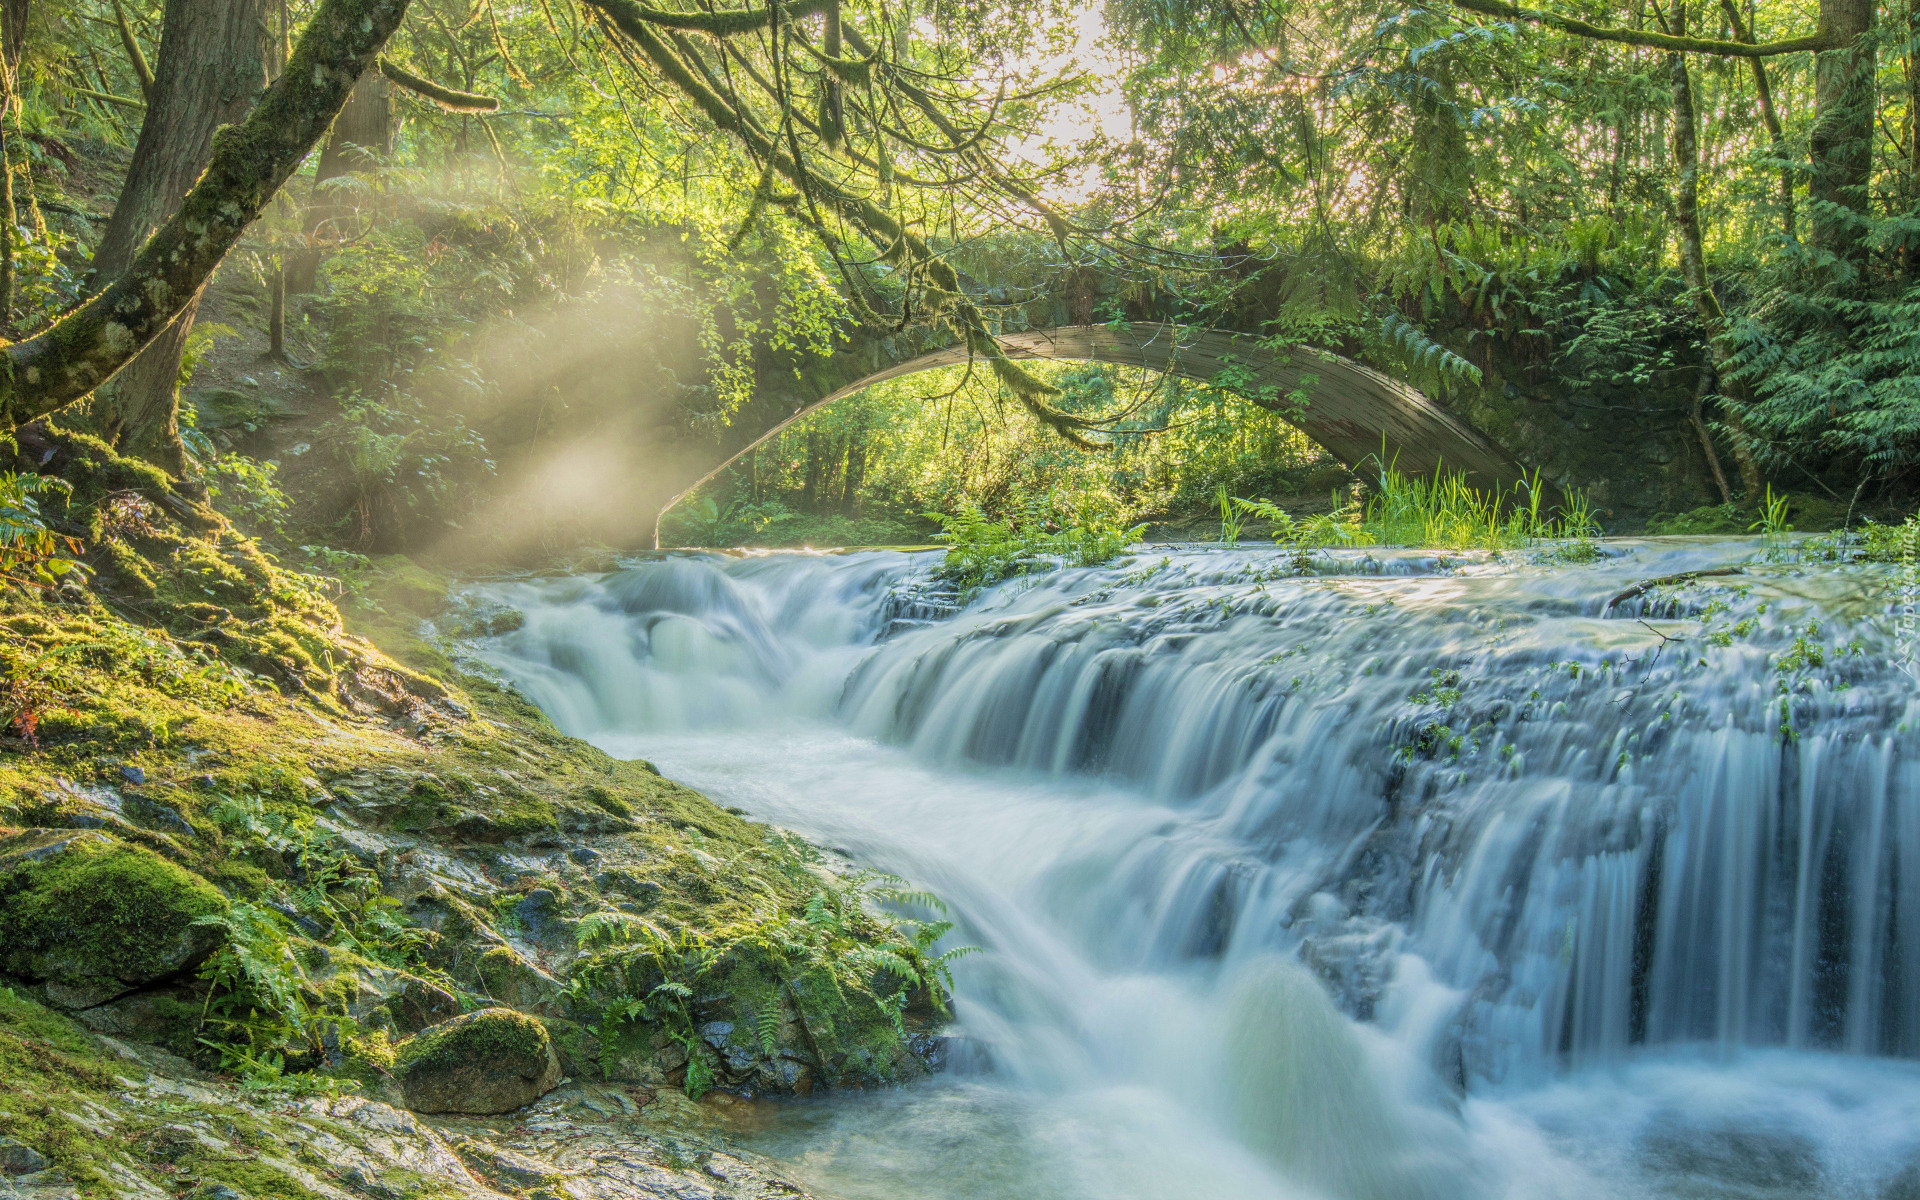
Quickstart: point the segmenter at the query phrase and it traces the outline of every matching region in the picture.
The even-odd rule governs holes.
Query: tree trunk
[[[246,230],[316,146],[345,103],[353,84],[375,65],[379,53],[403,19],[411,0],[321,0],[297,41],[288,69],[239,125],[220,132],[207,169],[173,215],[136,253],[127,271],[43,332],[0,348],[0,429],[11,429],[71,405],[113,377],[183,311]]]
[[[1748,59],[1755,84],[1758,110],[1767,129],[1774,154],[1783,164],[1789,160],[1784,132],[1773,101],[1770,80],[1763,58]],[[1793,173],[1790,167],[1782,164],[1780,170],[1780,206],[1785,237],[1791,243],[1797,236]],[[1743,20],[1734,0],[1721,0],[1722,8],[1728,17],[1737,41],[1751,43],[1757,41],[1757,35]]]
[[[0,0],[0,53],[4,53],[5,60],[13,70],[17,68],[24,50],[30,6],[30,0]]]
[[[857,434],[849,441],[843,485],[841,511],[844,516],[851,517],[856,516],[859,500],[859,490],[863,482],[866,468],[866,448],[862,439]]]
[[[1920,0],[1908,0],[1907,8],[1908,26],[1908,52],[1904,66],[1907,89],[1907,144],[1905,148],[1908,161],[1908,204],[1920,203]],[[1905,255],[1909,274],[1920,274],[1920,247],[1909,246]]]
[[[96,282],[122,275],[154,230],[177,213],[182,199],[208,166],[216,128],[238,121],[253,105],[266,83],[269,44],[267,0],[170,0],[165,9],[151,104],[142,126],[127,179],[92,262]],[[197,291],[176,319],[109,384],[96,394],[94,416],[106,438],[121,451],[147,460],[179,476],[187,463],[178,432],[175,395],[186,339],[200,298]]]
[[[353,205],[343,199],[345,192],[332,182],[357,171],[365,171],[392,153],[393,113],[390,82],[376,69],[359,79],[329,135],[316,166],[314,190],[306,218],[307,249],[292,256],[287,286],[298,295],[313,292],[323,245],[336,239],[331,227],[351,214]]]
[[[12,72],[8,71],[5,78],[0,79],[0,334],[11,337],[15,271],[14,239],[17,217],[12,185],[11,155],[12,149],[8,129],[13,101]]]
[[[273,271],[270,281],[270,308],[268,325],[269,345],[269,357],[277,361],[286,361],[285,338],[285,302],[287,290],[287,271],[283,264]]]
[[[1684,54],[1670,54],[1668,60],[1672,102],[1672,151],[1676,172],[1674,203],[1683,275],[1691,292],[1713,366],[1721,370],[1721,391],[1731,403],[1726,406],[1726,416],[1738,468],[1749,499],[1759,496],[1763,483],[1761,473],[1736,405],[1742,399],[1727,381],[1721,336],[1726,322],[1707,273],[1699,213],[1699,161],[1697,123],[1689,65]],[[1710,464],[1723,491],[1726,485],[1699,413],[1705,395],[1696,396],[1694,414]],[[1677,0],[1672,9],[1671,26],[1677,36],[1686,36],[1687,11],[1684,0]]]
[[[17,217],[12,185],[11,157],[14,150],[10,128],[14,123],[19,64],[24,48],[30,0],[0,0],[0,223],[0,303],[0,333],[11,337],[13,300],[15,287],[15,259],[13,243]]]
[[[1840,48],[1817,54],[1815,74],[1815,120],[1810,136],[1812,171],[1809,186],[1811,243],[1857,269],[1863,265],[1865,245],[1859,218],[1867,211],[1875,96],[1875,52],[1865,37],[1872,27],[1875,10],[1873,0],[1820,0],[1820,25],[1838,39]]]

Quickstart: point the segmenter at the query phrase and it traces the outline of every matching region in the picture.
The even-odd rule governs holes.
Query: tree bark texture
[[[10,71],[17,68],[24,50],[27,31],[27,23],[30,12],[30,0],[0,0],[0,53],[4,53]]]
[[[127,179],[93,261],[97,279],[111,278],[125,272],[137,247],[177,210],[210,158],[216,129],[241,119],[265,88],[270,49],[269,0],[170,0],[165,9],[151,104],[142,125]],[[180,475],[186,466],[177,423],[176,392],[186,341],[199,300],[198,290],[182,312],[95,399],[94,415],[103,433],[117,449]]]
[[[217,265],[317,143],[404,16],[410,0],[323,0],[301,36],[287,70],[239,125],[218,131],[208,169],[171,218],[135,253],[130,266],[99,293],[39,336],[6,346],[0,370],[0,428],[12,428],[72,404],[112,377],[189,306]]]

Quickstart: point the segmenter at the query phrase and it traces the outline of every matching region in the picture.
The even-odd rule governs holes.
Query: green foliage
[[[1479,368],[1432,339],[1422,329],[1393,312],[1388,312],[1382,320],[1381,335],[1384,343],[1405,368],[1412,379],[1438,384],[1441,389],[1451,386],[1477,387],[1482,381],[1483,373]]]
[[[1730,377],[1750,390],[1754,401],[1742,410],[1764,440],[1758,450],[1771,466],[1788,467],[1796,454],[1839,463],[1871,476],[1886,477],[1900,470],[1920,452],[1920,287],[1907,272],[1860,278],[1805,247],[1788,246],[1771,255],[1757,274],[1753,299],[1733,314],[1725,340],[1732,367]],[[1855,218],[1867,243],[1915,259],[1902,247],[1915,242],[1915,215],[1907,211],[1890,217],[1863,213]]]
[[[1657,514],[1649,521],[1648,532],[1657,536],[1672,535],[1731,535],[1746,532],[1752,527],[1749,523],[1749,514],[1738,505],[1732,503],[1715,506],[1707,506],[1677,514]]]
[[[773,535],[779,526],[792,523],[800,517],[777,499],[756,503],[740,499],[731,500],[723,509],[712,496],[703,496],[685,503],[675,510],[670,544],[712,547],[741,545]]]
[[[1460,473],[1443,471],[1430,478],[1410,478],[1389,467],[1383,470],[1366,503],[1363,525],[1369,536],[1380,544],[1456,549],[1506,549],[1527,547],[1543,541],[1587,538],[1597,531],[1586,499],[1577,492],[1568,493],[1559,507],[1543,511],[1546,492],[1537,474],[1507,495],[1473,488]]]
[[[1220,484],[1216,491],[1216,501],[1220,514],[1221,530],[1219,540],[1224,544],[1232,545],[1238,543],[1244,523],[1242,515],[1243,509],[1242,504],[1229,496],[1225,484]]]
[[[1376,537],[1362,523],[1363,509],[1357,501],[1342,502],[1338,492],[1330,497],[1329,511],[1306,518],[1296,518],[1271,501],[1236,498],[1232,502],[1241,513],[1271,523],[1271,536],[1275,542],[1303,551],[1326,547],[1372,544]]]
[[[949,548],[938,574],[969,599],[983,590],[1016,577],[1064,566],[1080,567],[1106,564],[1144,533],[1144,525],[1126,526],[1091,497],[1079,496],[1071,505],[1051,492],[1025,497],[1016,515],[999,521],[988,517],[980,508],[965,500],[953,513],[928,513],[944,530],[939,537]]]
[[[1759,520],[1749,526],[1749,530],[1761,532],[1769,550],[1776,548],[1787,533],[1792,532],[1793,526],[1788,520],[1788,498],[1784,495],[1775,497],[1771,485],[1767,485],[1761,507]]]
[[[56,477],[0,472],[0,583],[49,585],[77,565],[68,555],[77,555],[82,547],[78,539],[56,533],[48,527],[40,509],[39,497],[51,494],[66,495],[72,490],[67,482]]]
[[[266,865],[271,882],[260,892],[198,922],[222,930],[222,946],[199,970],[208,991],[201,1015],[202,1044],[219,1055],[224,1069],[235,1071],[254,1086],[281,1089],[305,1086],[292,1073],[318,1065],[341,1037],[359,1032],[341,1000],[316,983],[308,971],[309,959],[364,961],[445,979],[422,961],[430,936],[399,917],[398,902],[385,894],[375,874],[358,864],[303,808],[270,805],[258,795],[220,795],[207,813],[238,852]]]
[[[1028,497],[1052,491],[1095,499],[1126,525],[1154,515],[1218,508],[1217,492],[1294,492],[1322,487],[1319,472],[1340,470],[1280,414],[1258,407],[1230,389],[1096,364],[1038,364],[1033,373],[1063,390],[1057,403],[1072,411],[1136,410],[1110,452],[1073,447],[1010,402],[987,372],[955,367],[878,385],[798,422],[723,479],[670,513],[664,527],[673,543],[694,542],[692,531],[712,512],[723,518],[717,538],[697,544],[920,544],[928,539],[921,513],[956,513],[967,503],[993,519],[1017,518]],[[697,518],[680,514],[709,498],[716,504]]]
[[[146,849],[96,834],[76,840],[60,853],[16,865],[0,881],[0,941],[8,974],[46,979],[85,991],[105,979],[109,997],[134,985],[152,982],[186,966],[182,948],[201,919],[225,911],[226,899],[202,879]]]
[[[260,461],[238,453],[207,456],[202,463],[210,499],[226,514],[236,519],[257,536],[286,537],[286,523],[292,514],[293,502],[278,484],[279,463]]]
[[[646,917],[612,911],[589,915],[576,931],[590,957],[576,969],[570,986],[577,1003],[598,1008],[604,1038],[615,1038],[623,1027],[638,1026],[663,1032],[687,1052],[686,1092],[695,1098],[713,1084],[713,1069],[698,1030],[697,999],[725,989],[736,998],[735,1026],[763,1053],[773,1055],[782,1029],[790,1019],[805,1031],[806,1046],[790,1048],[815,1056],[867,1042],[869,1050],[892,1052],[906,1037],[905,1013],[916,992],[926,993],[935,1005],[943,1004],[940,988],[951,986],[950,964],[971,950],[963,947],[934,956],[933,946],[951,927],[946,923],[880,918],[870,905],[878,901],[926,904],[928,898],[898,890],[899,880],[863,874],[840,885],[818,886],[797,911],[770,894],[750,913],[707,934],[689,927],[670,931]],[[831,1064],[816,1060],[815,1067],[831,1080]]]
[[[1920,514],[1914,514],[1898,525],[1887,525],[1866,519],[1858,529],[1842,530],[1808,538],[1796,545],[1797,557],[1806,562],[1871,562],[1904,564],[1911,567],[1920,561]]]

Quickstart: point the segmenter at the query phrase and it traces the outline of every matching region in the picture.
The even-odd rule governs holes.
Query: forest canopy
[[[612,502],[654,508],[675,488],[634,482],[723,457],[805,402],[819,363],[897,337],[962,341],[976,356],[967,403],[1016,440],[1024,423],[1092,454],[1136,458],[1138,441],[1192,436],[1141,424],[1111,371],[1089,387],[1008,360],[995,334],[1047,322],[1164,320],[1235,330],[1278,353],[1339,352],[1419,386],[1529,466],[1626,516],[1757,501],[1775,483],[1853,508],[1905,506],[1920,435],[1919,36],[1913,12],[1852,1],[1517,6],[1484,0],[1422,6],[1116,0],[1091,17],[1068,6],[815,0],[761,6],[606,0],[5,0],[5,209],[14,213],[0,266],[13,427],[47,416],[269,513],[281,504],[315,538],[362,546],[430,545],[453,529],[513,526],[508,542],[622,539],[577,480],[619,478]],[[291,393],[247,399],[242,347],[289,370]],[[890,402],[951,407],[954,383],[921,379]],[[1174,490],[1188,500],[1257,470],[1248,461]],[[1255,426],[1304,398],[1245,396]],[[276,490],[306,470],[315,482],[293,502]],[[1221,444],[1272,447],[1224,422]]]

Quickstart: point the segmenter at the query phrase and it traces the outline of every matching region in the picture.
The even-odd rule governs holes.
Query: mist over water
[[[926,582],[937,556],[884,553],[674,557],[613,575],[481,588],[527,616],[520,630],[474,648],[567,729],[944,897],[975,955],[957,964],[955,1069],[903,1089],[790,1103],[759,1143],[826,1196],[863,1197],[1920,1197],[1920,794],[1912,680],[1894,665],[1886,570],[1765,566],[1754,543],[1675,540],[1609,544],[1602,563],[1571,565],[1381,551],[1318,556],[1309,575],[1275,549],[1192,548],[1007,585],[952,613]],[[1607,607],[1632,581],[1738,563],[1749,572]]]

